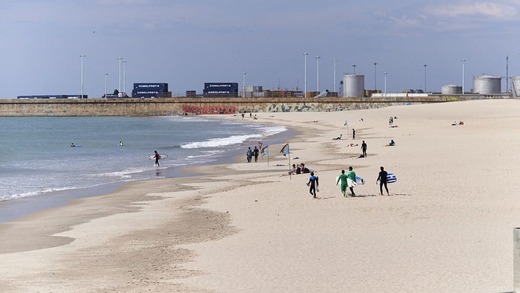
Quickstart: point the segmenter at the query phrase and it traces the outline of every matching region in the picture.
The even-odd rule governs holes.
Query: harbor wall
[[[495,95],[497,96],[432,96],[416,98],[403,97],[395,98],[296,98],[292,97],[288,98],[173,98],[141,99],[128,98],[120,99],[102,99],[98,98],[88,99],[0,99],[0,116],[158,116],[181,115],[216,114],[231,114],[257,112],[293,112],[316,111],[337,111],[386,107],[390,105],[447,102],[475,99],[494,98],[509,98],[509,96]]]

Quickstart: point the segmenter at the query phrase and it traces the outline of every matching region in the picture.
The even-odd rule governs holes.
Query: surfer
[[[383,195],[383,184],[384,186],[388,196],[389,194],[389,193],[387,185],[387,177],[388,173],[385,171],[383,166],[381,166],[380,169],[381,170],[379,173],[376,183],[376,185],[378,181],[380,185],[380,195]]]
[[[159,161],[161,158],[160,154],[155,150],[154,152],[154,156],[153,156],[155,160],[155,164],[154,165],[158,167],[160,166]]]
[[[345,175],[345,170],[342,170],[340,175],[338,177],[336,185],[341,181],[340,189],[344,197],[347,197],[346,191],[347,185],[347,175]]]
[[[119,146],[124,146],[124,145],[123,141],[120,141],[119,144]]]
[[[255,162],[256,164],[259,154],[259,150],[255,145],[253,152],[253,154]]]
[[[363,139],[363,141],[361,147],[362,153],[362,157],[366,157],[367,156],[366,152],[367,148],[367,145]]]
[[[355,196],[354,189],[353,189],[356,185],[356,173],[354,172],[352,167],[350,165],[349,170],[346,176],[347,178],[347,185],[349,188],[351,192],[352,196]]]
[[[310,175],[309,180],[307,184],[310,188],[309,191],[311,195],[313,195],[314,198],[316,198],[316,192],[318,185],[319,187],[319,182],[318,177],[314,175],[314,172],[311,172]]]
[[[71,143],[70,147],[71,146],[72,147],[76,147],[74,143]]]
[[[248,147],[247,153],[246,154],[247,162],[250,163],[251,163],[253,155],[253,150],[252,152],[251,147]]]

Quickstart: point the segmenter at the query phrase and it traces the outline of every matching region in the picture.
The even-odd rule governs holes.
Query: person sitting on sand
[[[288,175],[292,175],[296,174],[296,170],[297,170],[296,164],[292,164],[292,168],[291,169],[288,173],[290,174]]]
[[[395,146],[395,142],[392,138],[390,142],[388,145],[389,146]]]
[[[457,124],[460,125],[464,125],[464,123],[465,122],[461,121]]]
[[[341,135],[335,138],[332,139],[334,140],[341,140],[342,136],[342,134],[339,134]]]
[[[457,121],[455,121],[450,125],[455,126],[458,124]]]
[[[299,168],[301,168],[301,172],[302,174],[307,173],[312,173],[311,170],[310,171],[307,167],[306,168],[304,163],[301,163],[301,167]]]

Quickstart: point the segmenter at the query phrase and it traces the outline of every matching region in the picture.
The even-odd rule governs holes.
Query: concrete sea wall
[[[215,114],[228,114],[258,112],[333,111],[376,108],[399,104],[432,103],[458,101],[472,99],[481,99],[487,97],[477,96],[468,97],[458,96],[430,96],[419,98],[296,98],[175,98],[141,99],[128,98],[122,99],[102,99],[98,98],[84,99],[0,99],[0,116],[156,116],[179,115]],[[508,98],[508,96],[499,96],[494,98]]]

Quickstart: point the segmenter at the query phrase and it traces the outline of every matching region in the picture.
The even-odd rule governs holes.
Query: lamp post
[[[374,91],[378,90],[377,89],[377,64],[379,64],[375,62],[373,63],[374,65]]]
[[[246,74],[248,73],[244,72],[243,73],[243,84],[242,97],[245,98],[245,82]]]
[[[118,90],[120,93],[122,89],[121,84],[121,72],[122,62],[123,58],[122,57],[118,57]]]
[[[353,69],[353,74],[356,74],[356,65],[354,65],[356,64],[352,65]]]
[[[319,69],[319,60],[322,58],[319,56],[314,57],[316,58],[317,65],[316,70],[317,68],[317,91],[319,95],[320,92],[320,86]]]
[[[307,56],[309,55],[306,51],[304,54],[303,52],[304,58],[304,97],[308,96],[307,95]]]
[[[333,64],[333,84],[334,88],[333,91],[336,92],[337,92],[336,89],[336,64],[337,60],[335,59],[332,60]]]
[[[465,94],[465,64],[466,60],[465,59],[461,59],[462,67],[462,94]]]
[[[424,92],[428,91],[426,90],[427,88],[427,80],[426,69],[428,65],[426,64],[422,65],[424,66]]]
[[[122,61],[122,62],[123,78],[122,76],[123,88],[123,93],[127,94],[126,93],[126,65],[127,61],[125,60]]]
[[[84,54],[82,54],[79,56],[81,61],[80,64],[80,98],[83,98],[84,88],[84,58],[87,56]]]
[[[104,76],[104,98],[107,98],[107,79],[109,74],[107,73],[105,73]]]
[[[384,92],[386,98],[387,92],[387,72],[384,72]]]
[[[507,55],[506,58],[506,92],[509,93],[509,64],[508,60],[509,58]]]

